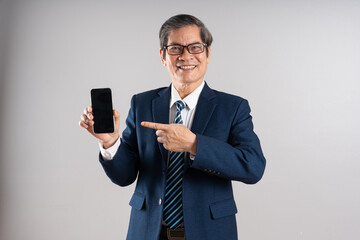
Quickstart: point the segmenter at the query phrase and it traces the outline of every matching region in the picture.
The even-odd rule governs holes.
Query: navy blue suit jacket
[[[242,98],[213,90],[211,90],[206,83],[199,97],[191,131],[197,135],[197,150],[195,160],[190,160],[188,152],[186,155],[183,182],[183,203],[184,223],[187,240],[214,240],[225,239],[230,240],[237,239],[237,229],[235,217],[237,210],[233,195],[231,179],[249,184],[253,184],[261,180],[265,167],[265,159],[262,152],[259,140],[253,130],[252,118],[247,100]],[[100,155],[100,161],[108,177],[115,183],[121,186],[126,186],[137,180],[135,191],[130,201],[132,207],[127,239],[132,240],[158,240],[161,227],[163,202],[165,186],[168,151],[157,140],[155,130],[143,127],[139,124],[143,121],[148,121],[169,124],[169,106],[171,87],[154,90],[132,96],[130,109],[126,123],[126,128],[122,135],[121,144],[113,160],[105,162]]]

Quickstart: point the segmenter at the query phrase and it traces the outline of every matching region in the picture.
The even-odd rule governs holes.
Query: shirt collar
[[[190,110],[196,107],[198,100],[205,83],[206,82],[202,81],[201,85],[198,87],[190,94],[183,99],[181,99],[177,91],[173,85],[172,83],[171,86],[171,99],[169,108],[171,108],[174,104],[175,102],[179,100],[183,100],[186,104],[187,106]]]

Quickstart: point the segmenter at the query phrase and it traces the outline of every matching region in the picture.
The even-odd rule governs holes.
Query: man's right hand
[[[106,149],[114,145],[117,140],[118,140],[119,136],[120,116],[119,112],[114,109],[113,111],[115,124],[115,129],[113,133],[104,133],[98,134],[94,133],[93,129],[94,121],[93,122],[92,108],[90,105],[89,107],[84,109],[84,113],[80,116],[81,120],[78,124],[85,129],[92,135],[99,140],[102,145]]]

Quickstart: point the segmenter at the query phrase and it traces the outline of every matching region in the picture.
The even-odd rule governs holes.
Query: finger
[[[88,129],[89,126],[86,124],[84,123],[86,122],[80,121],[79,122],[79,126],[84,128],[87,129]]]
[[[165,135],[165,131],[161,130],[157,130],[156,133],[157,136],[161,137]]]
[[[91,110],[89,113],[88,108],[86,108],[85,107],[84,112],[84,113],[89,119],[93,119],[93,115]]]
[[[158,137],[157,140],[159,143],[165,143],[165,141],[166,139],[162,137]]]
[[[87,116],[86,117],[86,118],[90,119],[90,115],[87,110],[87,108],[85,108],[83,112],[83,115]]]
[[[144,127],[145,127],[157,130],[164,130],[168,129],[169,125],[168,124],[164,124],[152,122],[148,122],[144,121],[140,123],[142,124],[141,125]]]
[[[87,122],[88,127],[89,125],[91,128],[94,124],[94,121],[90,120]]]
[[[81,116],[81,120],[85,123],[87,123],[89,119],[87,115],[86,114],[82,114]]]

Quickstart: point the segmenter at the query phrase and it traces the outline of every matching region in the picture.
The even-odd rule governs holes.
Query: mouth
[[[177,65],[178,69],[185,70],[192,70],[197,67],[194,65],[181,65],[183,66],[178,66]]]

